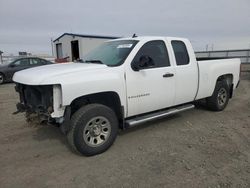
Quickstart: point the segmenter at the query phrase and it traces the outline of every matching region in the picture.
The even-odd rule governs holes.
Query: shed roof
[[[57,38],[52,42],[54,42],[58,40],[64,36],[67,35],[80,37],[87,38],[92,38],[107,39],[116,39],[121,37],[109,36],[92,35],[78,34],[71,33],[65,33],[63,34]]]

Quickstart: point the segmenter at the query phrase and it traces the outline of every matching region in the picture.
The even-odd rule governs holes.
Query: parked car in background
[[[11,62],[6,64],[0,65],[0,84],[2,84],[6,82],[11,82],[12,80],[12,78],[15,72],[29,68],[36,67],[38,66],[52,64],[52,62],[46,60],[41,58],[33,57],[24,57],[26,58],[21,58],[15,59],[15,60]]]

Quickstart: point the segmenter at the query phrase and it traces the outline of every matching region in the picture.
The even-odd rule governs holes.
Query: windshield
[[[90,52],[84,57],[83,62],[90,63],[101,63],[105,64],[109,66],[117,66],[122,64],[125,60],[134,47],[137,43],[139,41],[133,40],[121,40],[117,41],[114,41],[106,42],[101,45]]]

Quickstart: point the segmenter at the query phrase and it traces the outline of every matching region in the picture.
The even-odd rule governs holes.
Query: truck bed
[[[196,57],[196,60],[199,61],[213,60],[217,60],[228,59],[233,59],[229,57]]]
[[[204,98],[211,96],[215,87],[216,82],[220,75],[231,75],[232,77],[232,81],[234,88],[233,88],[234,90],[239,80],[240,64],[240,59],[234,58],[236,59],[220,59],[216,58],[215,60],[205,60],[197,61],[199,72],[199,83],[198,90],[196,98],[196,100]]]

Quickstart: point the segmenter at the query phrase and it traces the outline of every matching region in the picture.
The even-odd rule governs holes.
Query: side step
[[[156,112],[149,114],[138,117],[136,117],[132,119],[126,120],[125,123],[128,127],[132,127],[146,122],[158,119],[174,114],[194,108],[194,105],[190,104],[185,105],[179,106],[169,109],[158,112]]]

